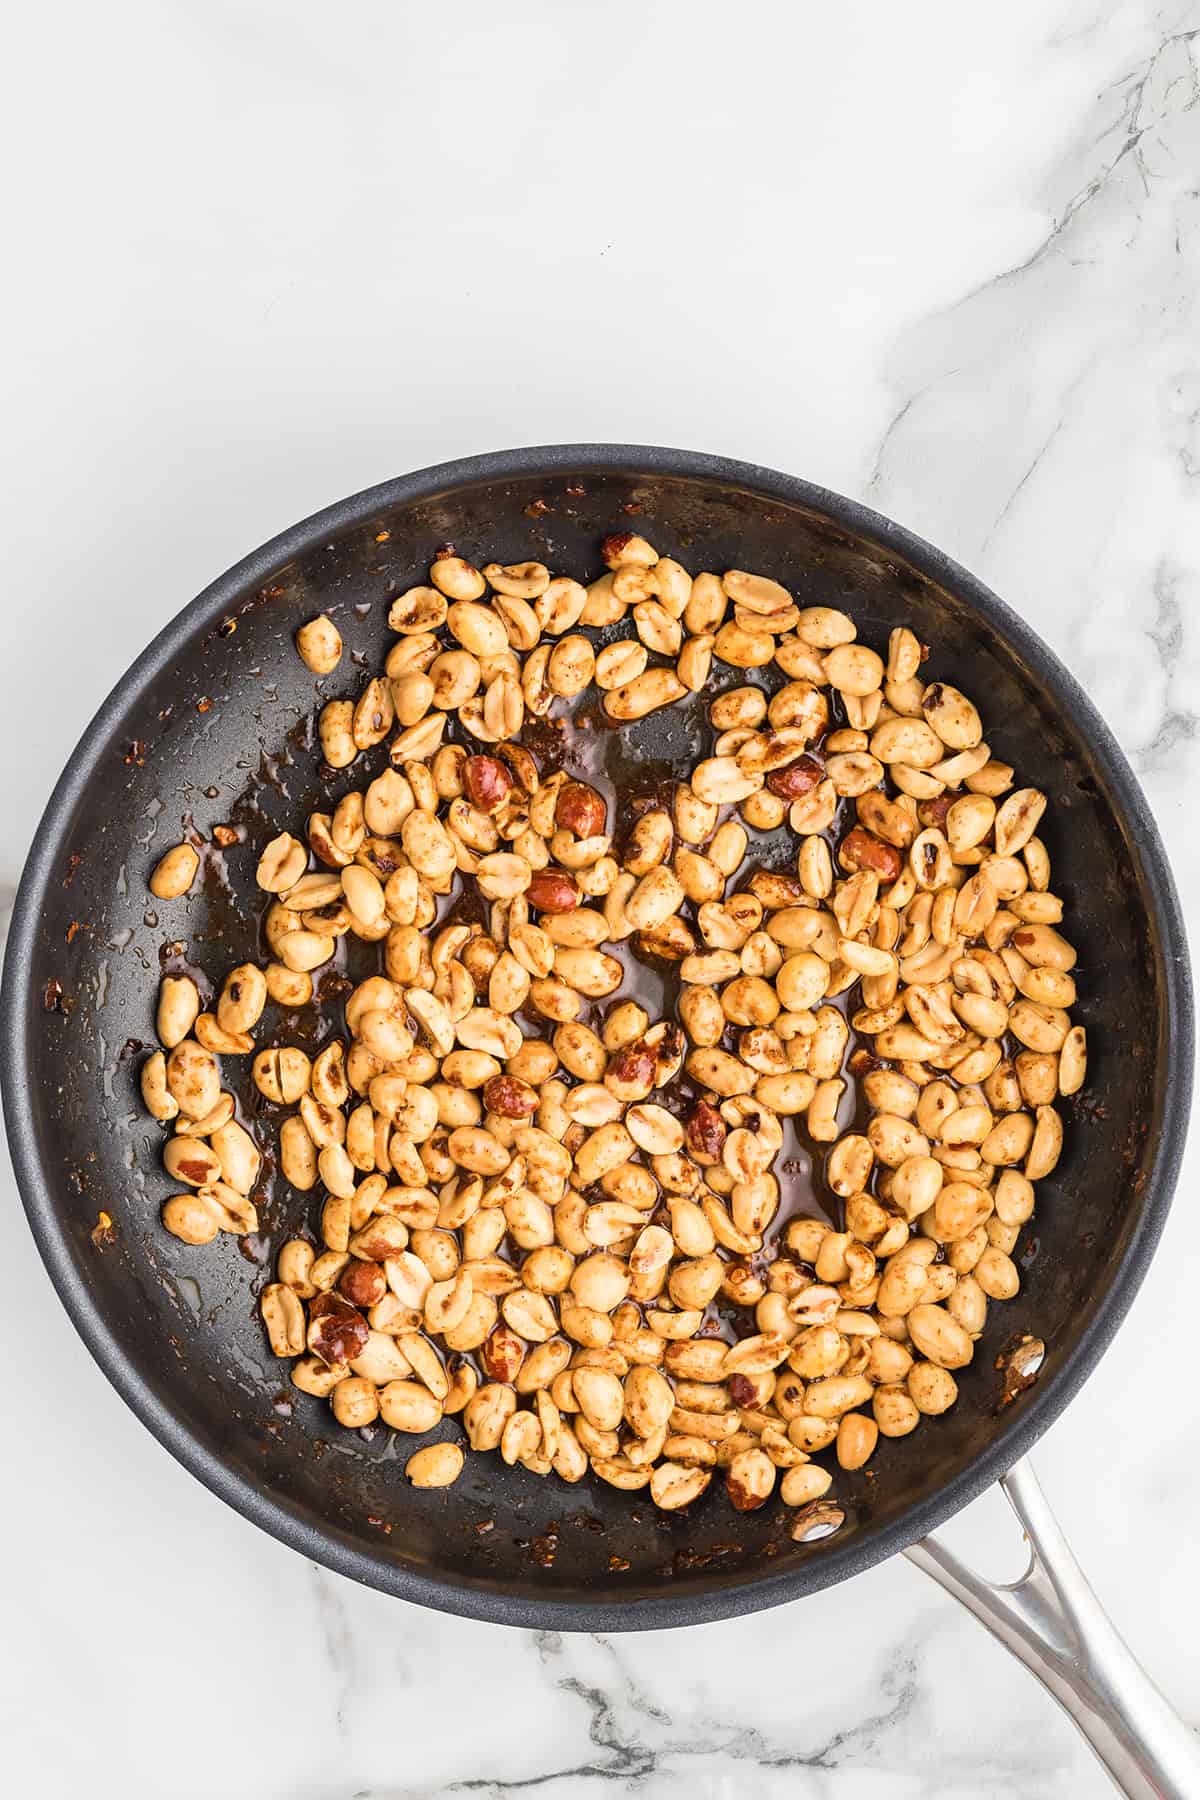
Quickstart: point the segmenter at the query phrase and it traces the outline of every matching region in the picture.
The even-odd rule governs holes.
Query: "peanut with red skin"
[[[646,1097],[652,1089],[657,1071],[657,1060],[652,1049],[639,1042],[624,1047],[613,1055],[605,1072],[606,1085],[621,1098]]]
[[[688,1149],[693,1153],[716,1161],[720,1159],[727,1135],[725,1123],[719,1111],[706,1101],[700,1100],[689,1115],[686,1126],[686,1140]]]
[[[801,798],[818,785],[825,775],[821,764],[808,754],[804,754],[795,761],[768,773],[766,780],[768,789],[779,797],[789,800]]]
[[[354,1260],[344,1270],[339,1280],[339,1290],[347,1300],[357,1307],[368,1308],[379,1303],[387,1292],[387,1281],[382,1267],[379,1263]]]
[[[537,1109],[539,1102],[537,1092],[531,1086],[512,1075],[503,1074],[489,1078],[483,1089],[483,1102],[487,1111],[501,1117],[511,1119],[521,1119],[529,1117]]]
[[[638,534],[630,531],[622,531],[608,534],[601,540],[600,551],[602,559],[609,569],[619,568],[625,559],[625,553],[630,545],[634,544]]]
[[[360,1354],[366,1345],[368,1337],[367,1321],[358,1310],[339,1294],[331,1292],[317,1295],[309,1304],[309,1348],[329,1365],[347,1363]]]
[[[500,1325],[491,1332],[481,1349],[480,1356],[490,1381],[510,1382],[514,1380],[524,1359],[526,1347],[524,1340],[504,1325]]]
[[[602,796],[587,784],[568,780],[560,790],[556,800],[555,822],[582,840],[604,834],[607,818],[607,805]]]
[[[740,1512],[754,1511],[763,1505],[770,1496],[754,1494],[744,1486],[731,1474],[726,1480],[726,1489],[732,1505]]]
[[[579,889],[571,876],[559,870],[547,869],[534,872],[526,892],[526,898],[530,906],[541,912],[556,914],[573,911],[579,905],[580,897]]]
[[[876,873],[883,881],[892,882],[899,877],[903,860],[899,850],[877,838],[863,827],[855,825],[847,835],[838,850],[838,859],[843,868],[851,871],[866,870]]]
[[[489,814],[498,810],[508,798],[513,785],[509,771],[497,757],[486,755],[474,755],[468,757],[463,765],[462,775],[464,790],[472,805]]]
[[[954,792],[948,791],[928,800],[920,802],[918,806],[918,820],[923,828],[935,828],[944,831],[947,814],[958,796]]]

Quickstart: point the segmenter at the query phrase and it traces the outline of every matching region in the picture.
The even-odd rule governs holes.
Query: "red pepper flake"
[[[218,634],[223,637],[231,637],[236,631],[238,627],[236,618],[232,616],[226,616],[221,622],[218,628]]]
[[[198,713],[204,714],[211,710],[213,703],[209,697],[205,696],[200,699],[195,706]]]
[[[583,497],[586,493],[586,488],[582,482],[568,483],[565,490],[568,496],[577,497]]]
[[[527,517],[536,518],[546,515],[551,509],[545,500],[540,497],[535,497],[523,510]]]
[[[375,534],[375,541],[378,543],[387,543],[390,539],[390,531],[384,530]]]
[[[60,982],[52,977],[46,984],[43,993],[43,1007],[48,1012],[57,1012],[61,1014],[65,1014],[66,1009],[63,1003],[64,991]]]
[[[66,934],[66,943],[71,944],[79,931],[85,929],[84,923],[76,919],[72,919],[68,927]]]
[[[643,510],[642,506],[638,503],[634,502],[629,502],[623,506],[622,511],[627,514],[636,515],[640,515]]]
[[[390,1534],[392,1530],[392,1524],[381,1517],[372,1515],[367,1515],[367,1523],[376,1528],[381,1530],[386,1534]]]
[[[492,1532],[495,1527],[494,1520],[485,1520],[478,1523],[474,1528],[477,1535],[485,1535]]]
[[[123,759],[126,766],[135,765],[139,767],[144,766],[145,758],[147,751],[147,746],[145,742],[136,738],[130,742]]]
[[[115,1241],[115,1231],[111,1217],[107,1212],[102,1210],[98,1215],[97,1222],[90,1235],[93,1245],[98,1249],[106,1248]]]
[[[619,1556],[614,1554],[609,1557],[608,1562],[609,1569],[614,1572],[622,1572],[626,1571],[630,1568],[630,1564],[628,1560]]]

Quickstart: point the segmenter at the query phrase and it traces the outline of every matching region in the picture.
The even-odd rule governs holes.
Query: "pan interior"
[[[62,1286],[86,1291],[90,1308],[158,1429],[281,1510],[268,1521],[306,1551],[398,1592],[496,1616],[614,1624],[657,1623],[746,1606],[816,1586],[880,1554],[901,1523],[952,1489],[1067,1364],[1108,1291],[1141,1217],[1164,1105],[1168,1018],[1146,870],[1106,773],[1044,666],[1023,658],[960,592],[820,506],[697,475],[645,471],[634,465],[463,479],[420,499],[372,498],[268,574],[213,598],[166,660],[126,688],[120,716],[80,749],[90,771],[77,802],[59,822],[25,983],[23,1034],[34,1136]],[[138,1105],[135,1070],[153,1035],[152,1000],[162,969],[198,968],[211,985],[235,962],[259,954],[253,846],[363,782],[363,763],[330,779],[313,740],[314,681],[292,649],[294,629],[320,610],[335,618],[349,653],[318,697],[351,692],[385,655],[387,599],[425,576],[433,548],[449,541],[468,558],[537,559],[585,580],[599,572],[598,538],[614,528],[636,528],[694,571],[739,565],[776,576],[802,600],[849,610],[865,642],[883,651],[890,628],[907,623],[932,650],[928,672],[958,684],[980,704],[991,750],[1050,796],[1043,830],[1079,959],[1079,1010],[1094,1052],[1086,1095],[1067,1109],[1067,1148],[1017,1251],[1025,1285],[1016,1301],[996,1306],[953,1413],[881,1448],[867,1471],[835,1480],[847,1521],[835,1540],[794,1545],[782,1506],[739,1517],[715,1488],[683,1517],[658,1514],[645,1496],[618,1494],[592,1479],[572,1488],[476,1457],[451,1491],[413,1491],[401,1475],[412,1441],[380,1429],[369,1438],[340,1430],[325,1404],[298,1394],[268,1351],[254,1303],[282,1242],[313,1209],[280,1180],[271,1183],[258,1239],[191,1250],[164,1234],[156,1216],[169,1187],[159,1165],[159,1134]],[[243,848],[204,854],[202,887],[188,904],[150,900],[145,876],[160,851],[193,825],[207,841],[219,822],[246,828]],[[688,721],[674,714],[606,747],[622,793],[695,758]],[[1037,1387],[1003,1407],[996,1358],[1025,1332],[1046,1340],[1047,1358]],[[305,1041],[306,1022],[269,1008],[258,1043]],[[715,665],[715,684],[736,686],[740,674]],[[248,1071],[223,1068],[249,1091]]]

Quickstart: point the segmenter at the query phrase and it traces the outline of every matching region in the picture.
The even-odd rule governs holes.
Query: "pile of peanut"
[[[817,1503],[832,1484],[821,1451],[849,1471],[953,1402],[992,1301],[1017,1293],[1016,1239],[1063,1144],[1056,1098],[1081,1088],[1087,1052],[1046,849],[1035,833],[1047,801],[990,754],[976,706],[954,687],[921,679],[925,650],[907,628],[891,632],[885,662],[840,610],[801,606],[774,580],[736,570],[696,575],[628,532],[604,540],[606,573],[586,587],[535,562],[478,569],[448,548],[389,611],[396,638],[382,674],[319,713],[321,751],[336,771],[390,739],[385,768],[259,851],[269,963],[233,969],[210,1012],[191,977],[165,978],[141,1092],[152,1115],[175,1126],[163,1162],[181,1189],[163,1207],[164,1225],[187,1244],[256,1230],[260,1151],[223,1086],[219,1058],[250,1056],[263,1010],[314,1005],[313,972],[332,962],[344,933],[379,946],[379,969],[345,999],[344,1028],[313,1060],[298,1046],[262,1048],[251,1063],[258,1092],[282,1116],[278,1165],[292,1188],[317,1195],[314,1235],[285,1242],[260,1304],[270,1344],[303,1392],[328,1398],[340,1424],[425,1434],[455,1414],[471,1447],[573,1483],[591,1472],[668,1510],[689,1505],[720,1471],[736,1508]],[[542,773],[522,726],[596,701],[616,725],[712,688],[710,745],[668,801],[614,822],[601,792],[561,771]],[[841,1221],[783,1215],[776,1165],[792,1120],[823,1169]],[[607,947],[624,942],[680,980],[678,1019],[650,1019]],[[462,1471],[463,1450],[445,1437],[415,1452],[406,1469],[415,1484],[445,1486]],[[300,656],[321,677],[338,667],[341,635],[325,615],[297,633]],[[160,899],[185,894],[196,872],[196,851],[183,843],[163,857],[150,882]],[[788,867],[757,867],[749,834],[791,834]],[[865,1133],[838,1125],[851,1076],[871,1110]],[[455,919],[456,899],[474,885],[486,924]],[[595,633],[621,625],[622,637],[595,651]]]

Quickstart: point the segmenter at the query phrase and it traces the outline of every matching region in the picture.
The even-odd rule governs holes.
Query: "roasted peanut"
[[[312,672],[320,675],[329,674],[336,668],[342,653],[342,639],[336,627],[326,614],[321,614],[301,626],[296,633],[296,645],[300,657]]]
[[[199,854],[190,843],[180,843],[168,850],[159,860],[149,878],[149,890],[154,897],[165,900],[179,898],[189,891],[199,868]]]

